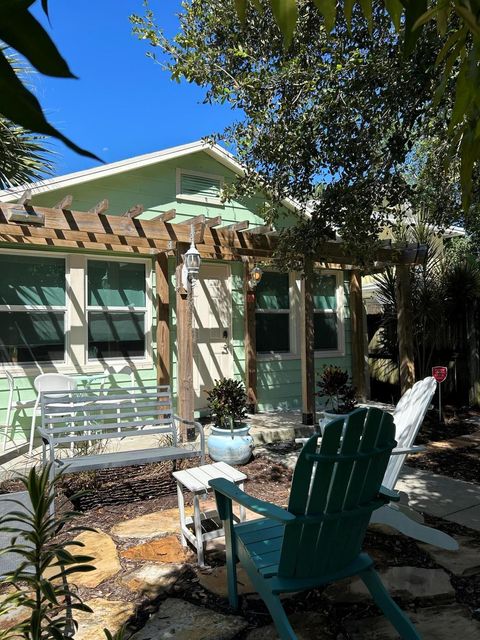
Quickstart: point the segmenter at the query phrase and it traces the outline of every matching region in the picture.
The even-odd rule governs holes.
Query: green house
[[[20,201],[25,188],[0,192],[0,358],[4,369],[13,375],[22,400],[34,398],[33,380],[39,373],[54,371],[69,374],[92,374],[103,371],[107,363],[131,365],[137,383],[170,382],[177,397],[179,388],[177,324],[178,279],[175,251],[168,251],[163,273],[156,258],[158,242],[145,232],[140,248],[130,248],[127,230],[116,245],[110,243],[109,221],[153,228],[154,220],[161,220],[162,228],[184,229],[188,237],[191,225],[197,235],[201,226],[209,233],[235,234],[237,245],[246,236],[267,240],[273,236],[257,213],[266,196],[222,202],[221,189],[243,171],[241,166],[222,147],[196,142],[32,184],[27,202]],[[194,409],[197,416],[206,411],[206,391],[218,377],[231,376],[251,384],[256,377],[254,402],[258,411],[302,410],[302,280],[299,274],[272,272],[267,260],[254,253],[253,257],[233,254],[228,256],[204,254],[195,290],[192,328]],[[352,357],[349,294],[350,272],[338,266],[315,271],[313,290],[314,320],[314,370],[332,362],[350,370]],[[7,377],[0,372],[0,423],[4,422],[8,396]],[[254,292],[247,287],[249,269],[261,262],[264,275]],[[285,201],[285,224],[292,224],[299,215],[293,202]],[[163,304],[156,282],[162,273],[168,286],[168,305]],[[26,430],[30,419],[19,410],[11,419]],[[255,344],[255,354],[250,353],[250,366],[246,361],[246,330],[252,330],[248,344]],[[246,317],[247,295],[254,294],[249,324]],[[35,220],[35,214],[47,210],[49,223]],[[246,378],[253,361],[256,375]],[[161,307],[163,330],[156,319]],[[96,222],[103,219],[101,234]]]

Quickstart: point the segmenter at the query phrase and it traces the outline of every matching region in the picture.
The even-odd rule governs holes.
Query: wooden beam
[[[71,206],[73,201],[73,196],[71,195],[65,195],[54,207],[54,209],[62,210],[66,209],[70,209]]]
[[[157,385],[170,385],[170,335],[169,312],[169,293],[168,270],[168,257],[165,253],[161,253],[156,256],[155,265],[156,287],[156,299],[157,321],[156,333],[157,353]]]
[[[150,222],[167,222],[175,218],[176,216],[176,211],[175,209],[171,209],[156,216],[150,219]]]
[[[181,225],[188,225],[188,226],[200,224],[205,224],[206,218],[207,217],[203,214],[189,218],[185,219],[183,219],[176,224]]]
[[[244,282],[245,316],[245,372],[246,378],[245,383],[248,401],[248,411],[255,414],[257,410],[257,360],[256,349],[255,298],[255,292],[250,290],[248,286],[249,276],[252,264],[245,261],[244,268]]]
[[[263,235],[272,233],[274,230],[271,225],[260,225],[258,226],[249,228],[248,231],[249,234],[263,234]]]
[[[30,205],[32,197],[32,193],[31,189],[26,189],[18,201],[17,205],[25,206],[25,207]]]
[[[144,211],[144,206],[141,204],[137,204],[129,208],[124,214],[123,212],[123,216],[130,218],[135,218],[142,214]]]
[[[223,230],[228,231],[232,231],[236,232],[239,231],[243,231],[249,228],[249,222],[250,221],[247,220],[243,221],[224,226],[222,228]]]
[[[182,280],[183,255],[189,248],[189,244],[178,243],[177,248],[176,287],[177,285],[176,304],[177,335],[178,373],[177,387],[178,391],[178,413],[181,418],[192,421],[194,417],[193,359],[192,312],[188,293],[183,291]],[[182,439],[186,439],[185,425],[181,433]]]
[[[205,224],[207,228],[217,227],[222,225],[222,217],[220,216],[215,216],[217,217],[210,218],[206,218],[205,220]]]
[[[311,260],[305,260],[305,272],[301,287],[301,328],[300,332],[301,352],[301,374],[302,396],[302,423],[306,425],[314,425],[316,421],[315,394],[315,364],[314,341],[314,308],[313,293],[314,283],[313,264]]]
[[[102,201],[98,202],[95,206],[91,208],[88,212],[93,214],[100,215],[104,213],[108,210],[109,206],[109,202],[108,199],[103,199]]]
[[[365,401],[368,395],[367,386],[368,364],[368,358],[365,352],[365,339],[364,312],[362,296],[361,273],[357,270],[352,270],[350,276],[350,307],[351,329],[352,369],[352,380],[357,392],[357,396],[360,400]]]
[[[408,266],[404,265],[400,265],[396,267],[396,293],[397,315],[397,328],[399,352],[400,378],[401,394],[405,393],[408,389],[412,387],[415,381],[414,353],[413,334],[413,319],[411,295],[410,270]]]

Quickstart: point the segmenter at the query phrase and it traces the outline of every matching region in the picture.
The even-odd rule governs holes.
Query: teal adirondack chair
[[[231,606],[236,609],[238,605],[236,565],[238,559],[268,607],[280,638],[284,640],[295,640],[296,636],[289,622],[279,597],[280,593],[307,590],[357,574],[366,585],[376,603],[404,640],[420,640],[420,636],[409,619],[391,598],[373,567],[373,561],[361,548],[372,511],[392,500],[399,499],[395,493],[380,486],[392,450],[396,444],[392,416],[376,408],[355,410],[349,417],[342,437],[344,418],[337,420],[327,426],[318,451],[318,436],[311,437],[302,449],[294,472],[288,510],[247,495],[234,484],[224,479],[211,480],[219,513],[225,528],[229,598]],[[265,517],[236,525],[232,517],[232,500]]]

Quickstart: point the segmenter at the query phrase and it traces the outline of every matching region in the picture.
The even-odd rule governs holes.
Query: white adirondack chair
[[[436,389],[436,380],[432,377],[428,377],[416,383],[402,396],[394,411],[395,435],[397,442],[397,448],[393,450],[382,484],[389,489],[394,489],[407,455],[423,450],[423,447],[414,446],[414,442]],[[421,516],[408,507],[397,503],[394,507],[391,503],[373,512],[370,522],[385,524],[414,539],[448,550],[458,550],[458,544],[452,537],[442,532],[422,524]]]

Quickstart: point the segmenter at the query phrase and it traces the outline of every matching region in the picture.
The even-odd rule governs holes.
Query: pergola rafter
[[[67,196],[52,208],[32,206],[28,191],[19,202],[15,204],[0,203],[0,243],[21,246],[132,254],[156,258],[157,304],[158,382],[164,384],[170,383],[168,255],[176,256],[177,272],[181,271],[183,254],[190,244],[192,231],[196,246],[202,258],[209,260],[240,261],[245,263],[245,302],[246,386],[253,405],[256,400],[256,362],[254,328],[255,298],[247,286],[249,269],[255,262],[271,260],[279,241],[270,225],[249,228],[248,221],[223,225],[221,216],[209,219],[202,215],[172,223],[176,216],[175,209],[160,213],[151,219],[139,218],[144,208],[137,204],[121,215],[107,215],[108,200],[102,200],[88,212],[70,210],[72,196]],[[361,396],[366,394],[364,338],[362,311],[361,276],[364,265],[354,258],[342,242],[331,240],[319,243],[317,255],[308,268],[310,272],[316,267],[351,271],[351,289],[350,310],[352,330],[353,379]],[[413,383],[413,365],[411,335],[403,318],[409,318],[408,267],[423,262],[426,257],[426,246],[385,241],[374,250],[372,257],[377,266],[398,265],[402,276],[399,280],[397,295],[400,326],[399,340],[402,391]],[[301,343],[303,414],[304,422],[311,423],[315,418],[315,404],[312,383],[314,379],[313,308],[311,287],[306,283],[302,290],[301,319],[302,336]],[[183,292],[177,293],[177,314],[178,330],[182,335],[182,348],[179,352],[179,370],[186,372],[188,383],[193,369],[193,349],[190,332],[185,329],[189,324],[190,305],[182,303]],[[187,419],[193,419],[193,397],[189,384],[179,384],[180,415]],[[31,222],[31,218],[21,221],[22,211],[27,215],[37,213],[38,223]],[[10,217],[15,209],[15,221]]]

